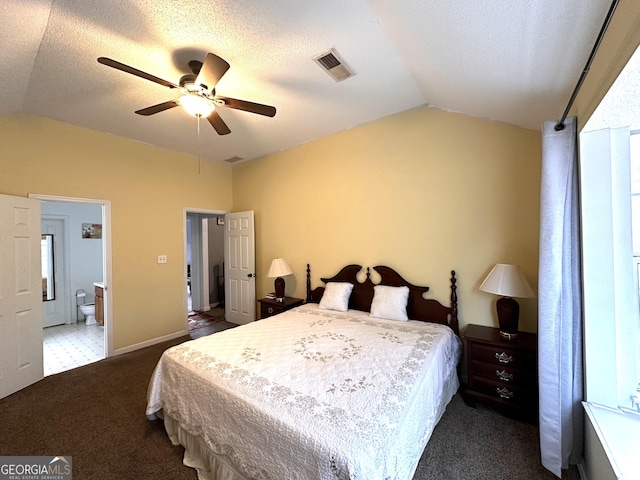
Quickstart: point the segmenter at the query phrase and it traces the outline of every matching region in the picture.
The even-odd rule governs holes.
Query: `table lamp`
[[[496,264],[480,286],[479,290],[502,296],[502,298],[498,299],[496,304],[500,333],[507,338],[517,337],[519,317],[519,303],[512,297],[523,298],[530,298],[535,296],[535,295],[519,266],[506,264]]]
[[[285,261],[281,258],[277,258],[272,260],[267,276],[270,278],[276,277],[274,282],[276,299],[278,301],[283,303],[285,295],[285,280],[281,277],[293,274],[293,272]]]

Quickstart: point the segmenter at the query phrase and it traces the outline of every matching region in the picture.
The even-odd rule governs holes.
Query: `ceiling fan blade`
[[[139,110],[135,111],[135,113],[141,115],[148,116],[176,107],[180,105],[177,100],[171,100],[166,102],[165,102],[152,106]]]
[[[230,67],[229,63],[220,57],[209,52],[198,74],[196,81],[196,85],[205,85],[207,90],[210,91],[214,88],[222,77]]]
[[[274,117],[276,113],[276,109],[275,107],[242,100],[232,98],[228,97],[218,96],[216,98],[224,101],[226,107],[241,110],[266,116],[270,117]]]
[[[179,86],[175,84],[150,74],[130,66],[124,64],[120,62],[104,57],[100,57],[96,60],[100,63],[122,71],[128,73],[132,74],[159,84],[171,88],[179,88]]]
[[[222,119],[216,111],[214,110],[207,118],[209,122],[219,135],[225,135],[231,133],[231,131],[227,125]]]

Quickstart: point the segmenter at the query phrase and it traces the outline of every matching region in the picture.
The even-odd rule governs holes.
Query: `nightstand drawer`
[[[281,313],[285,310],[283,306],[278,306],[270,304],[267,304],[261,303],[260,316],[260,318],[264,318],[275,315]]]
[[[470,357],[476,361],[480,361],[498,366],[507,366],[513,368],[536,369],[536,357],[535,353],[520,351],[502,346],[487,345],[478,343],[469,343],[469,351]]]
[[[535,369],[519,369],[499,364],[493,364],[475,361],[473,358],[471,368],[474,378],[483,378],[501,383],[526,387],[535,386],[537,381],[535,373]]]
[[[536,406],[538,401],[537,391],[512,385],[506,385],[502,383],[487,380],[473,377],[473,391],[479,394],[513,405],[532,408]]]
[[[299,306],[303,304],[305,300],[291,297],[284,297],[283,301],[278,301],[274,299],[267,298],[259,299],[260,307],[260,319],[264,319],[284,312],[291,309]]]

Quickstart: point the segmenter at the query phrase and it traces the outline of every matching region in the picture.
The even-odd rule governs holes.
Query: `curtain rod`
[[[609,10],[593,48],[583,71],[576,85],[569,101],[560,121],[556,124],[555,129],[557,132],[562,130],[566,127],[564,123],[576,97],[590,69],[591,64],[594,58],[615,11],[620,0],[613,0]]]

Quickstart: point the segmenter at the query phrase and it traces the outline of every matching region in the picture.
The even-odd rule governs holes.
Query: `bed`
[[[424,296],[430,288],[413,285],[388,266],[373,267],[381,279],[377,284],[371,280],[371,270],[349,264],[332,277],[320,279],[326,285],[312,289],[310,269],[308,265],[306,304],[278,315],[169,348],[158,362],[149,384],[147,414],[150,419],[162,418],[171,442],[185,446],[184,464],[197,469],[200,480],[274,480],[385,479],[410,480],[434,428],[459,386],[457,368],[461,353],[458,325],[455,271],[451,273],[451,293],[449,307]]]

